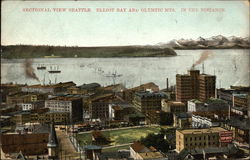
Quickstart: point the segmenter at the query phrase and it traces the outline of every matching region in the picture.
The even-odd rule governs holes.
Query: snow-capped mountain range
[[[195,40],[191,39],[183,39],[175,40],[175,39],[167,43],[158,43],[157,45],[161,46],[162,47],[167,47],[177,49],[227,49],[236,48],[249,49],[250,47],[250,39],[248,36],[247,38],[235,37],[236,36],[225,37],[221,35],[217,35],[219,36],[215,36],[208,38],[206,38],[200,37]]]

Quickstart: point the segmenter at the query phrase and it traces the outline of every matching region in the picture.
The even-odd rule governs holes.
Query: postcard
[[[109,158],[124,152],[124,158],[147,159],[150,154],[152,159],[178,157],[186,150],[190,151],[186,157],[191,156],[195,159],[211,157],[209,148],[214,147],[218,150],[217,157],[243,157],[248,154],[239,151],[237,155],[229,155],[230,151],[225,146],[235,145],[235,150],[249,148],[249,123],[250,111],[249,103],[250,69],[249,0],[223,0],[217,1],[193,0],[181,1],[173,0],[151,1],[70,1],[10,1],[6,0],[1,2],[1,122],[1,135],[2,143],[1,158],[13,159],[17,155],[23,157],[35,156],[46,159],[79,159],[83,157],[91,159],[100,158],[102,154]],[[26,144],[20,135],[27,136],[27,139],[38,146],[37,151],[32,144]],[[47,129],[35,132],[36,125],[45,128],[47,124]],[[216,136],[215,140],[210,139],[210,132]],[[195,155],[194,151],[198,145],[200,149]],[[193,133],[197,134],[196,138]]]

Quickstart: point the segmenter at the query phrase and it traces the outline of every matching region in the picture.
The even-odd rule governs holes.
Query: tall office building
[[[199,77],[199,99],[200,101],[204,101],[210,98],[211,97],[215,97],[216,81],[216,77],[214,75],[210,75],[202,74]]]
[[[192,96],[194,99],[198,99],[199,97],[199,83],[200,85],[199,81],[200,71],[198,70],[190,70],[188,71],[191,78],[191,84],[192,92]]]
[[[201,75],[199,70],[189,70],[188,73],[183,75],[179,74],[176,75],[176,100],[185,103],[187,103],[188,100],[194,99],[198,99],[202,101],[204,101],[209,98],[215,96],[215,92],[216,76],[212,75],[202,74]]]
[[[192,90],[191,86],[192,82],[191,81],[191,77],[188,75],[187,74],[183,75],[177,74],[176,77],[176,101],[180,101],[184,103],[185,103],[189,100],[192,99]]]

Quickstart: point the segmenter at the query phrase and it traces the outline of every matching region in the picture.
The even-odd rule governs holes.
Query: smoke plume
[[[192,66],[193,69],[196,65],[202,64],[201,63],[206,60],[213,55],[213,52],[211,51],[206,51],[202,52],[202,53],[200,57]]]
[[[34,71],[34,68],[32,66],[33,61],[30,59],[26,59],[24,63],[24,66],[26,77],[30,78],[35,79],[38,81],[39,81],[39,79],[36,75]]]

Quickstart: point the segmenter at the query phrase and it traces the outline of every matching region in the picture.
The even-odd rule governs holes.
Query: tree
[[[141,143],[145,145],[147,147],[153,146],[155,148],[159,151],[166,152],[164,153],[168,152],[169,148],[169,146],[168,142],[164,139],[164,135],[162,134],[158,134],[150,133],[152,134],[148,134],[145,138],[143,137],[140,139]]]
[[[173,113],[165,112],[161,112],[160,115],[160,125],[172,125],[173,123]]]

